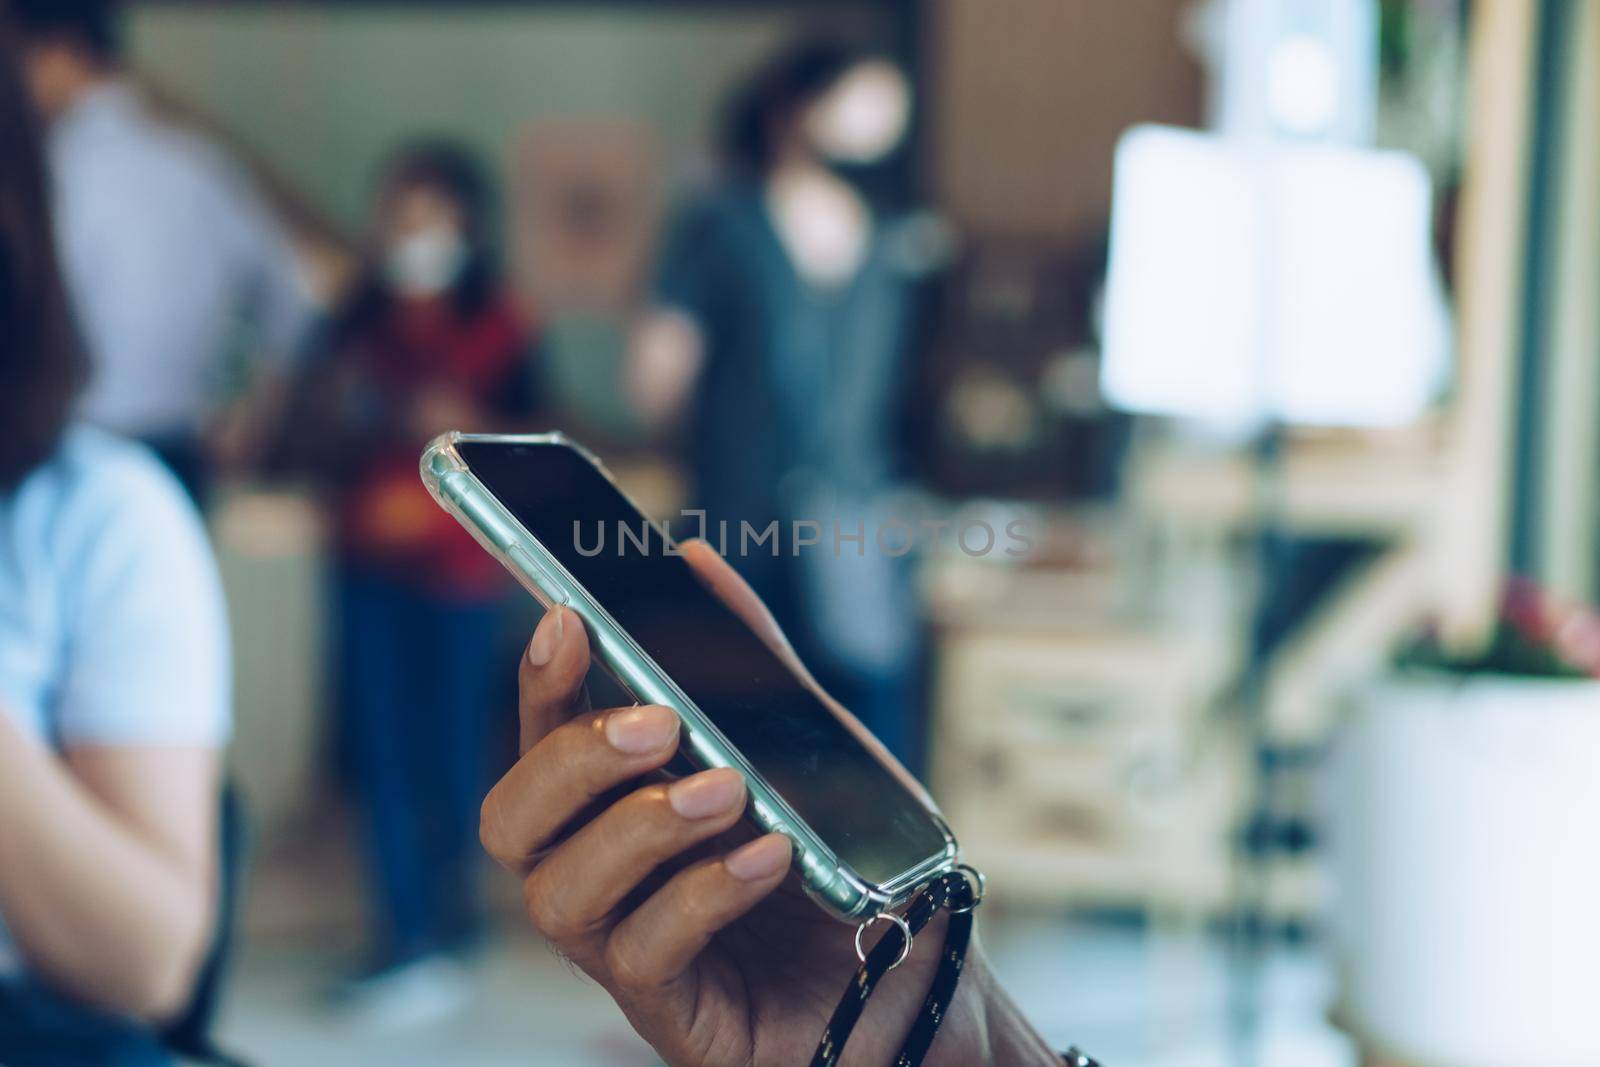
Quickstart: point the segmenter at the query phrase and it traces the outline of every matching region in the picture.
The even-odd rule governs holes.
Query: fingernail
[[[641,754],[661,749],[673,739],[678,729],[678,718],[669,708],[647,705],[613,712],[606,720],[605,731],[608,742],[619,751],[630,754]]]
[[[716,769],[697,774],[679,781],[670,787],[667,794],[670,805],[679,815],[687,819],[702,819],[727,812],[744,801],[744,780],[739,772],[729,769]]]
[[[744,881],[757,881],[766,878],[787,867],[790,861],[791,847],[788,838],[778,834],[771,834],[744,845],[727,856],[724,861],[725,867],[734,878]]]
[[[548,664],[553,657],[563,629],[563,612],[559,607],[550,610],[537,628],[528,649],[527,658],[534,667],[542,667]]]

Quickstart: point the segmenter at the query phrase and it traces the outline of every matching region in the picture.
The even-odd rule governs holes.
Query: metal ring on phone
[[[855,935],[855,948],[858,959],[862,964],[866,964],[867,954],[862,943],[863,933],[878,920],[890,921],[899,927],[903,935],[903,945],[897,958],[883,973],[891,971],[903,963],[908,957],[912,946],[913,934],[907,921],[899,915],[889,912],[880,912],[865,922],[858,925]]]
[[[956,872],[965,872],[969,884],[973,887],[974,893],[972,902],[965,907],[950,909],[951,914],[963,914],[973,911],[982,903],[986,890],[986,879],[982,872],[967,864],[960,864],[952,869]]]

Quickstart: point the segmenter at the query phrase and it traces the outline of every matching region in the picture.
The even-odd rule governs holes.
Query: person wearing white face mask
[[[426,299],[451,289],[467,265],[469,252],[464,236],[451,221],[433,220],[424,223],[412,232],[397,235],[388,251],[384,266],[384,275],[390,287],[402,297]]]
[[[722,133],[723,179],[690,202],[668,234],[658,270],[654,308],[638,325],[626,382],[633,405],[647,423],[665,427],[694,410],[689,436],[694,501],[714,531],[726,522],[736,545],[743,521],[759,532],[776,519],[782,532],[813,521],[825,532],[821,544],[735,552],[732,562],[768,603],[821,681],[914,770],[922,749],[913,696],[922,647],[910,563],[898,545],[885,553],[872,543],[907,467],[901,441],[912,309],[924,264],[916,253],[917,226],[872,197],[866,177],[892,157],[906,133],[913,99],[904,71],[887,59],[829,43],[810,43],[778,56],[733,97]],[[847,537],[864,528],[866,544],[835,549],[834,525]]]
[[[339,990],[346,1005],[377,1021],[426,1015],[457,1004],[465,991],[451,956],[472,936],[477,919],[471,876],[476,860],[477,810],[487,783],[486,738],[498,608],[505,587],[502,570],[456,523],[433,505],[416,474],[416,458],[427,440],[445,430],[516,429],[532,408],[529,328],[500,287],[488,240],[490,197],[487,181],[470,155],[447,143],[425,143],[401,150],[384,170],[378,193],[372,253],[363,283],[335,323],[327,353],[302,392],[307,399],[294,427],[312,472],[327,481],[339,533],[338,650],[343,735],[366,832],[375,920],[372,960]]]

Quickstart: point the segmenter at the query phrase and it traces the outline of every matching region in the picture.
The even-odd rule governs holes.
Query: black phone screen
[[[736,615],[702,585],[686,561],[669,551],[668,540],[578,450],[562,445],[463,441],[457,449],[475,476],[567,570],[704,713],[762,777],[847,865],[873,884],[881,884],[945,851],[944,835],[925,807]]]

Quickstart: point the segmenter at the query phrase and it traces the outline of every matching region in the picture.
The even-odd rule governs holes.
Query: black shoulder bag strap
[[[940,962],[928,993],[892,1067],[918,1067],[924,1061],[957,989],[971,937],[974,910],[982,900],[984,882],[980,873],[964,865],[931,881],[917,894],[903,916],[884,912],[857,928],[856,945],[861,965],[826,1026],[810,1067],[836,1067],[846,1043],[879,981],[909,956],[914,938],[939,910],[951,912]],[[862,937],[867,927],[880,920],[892,926],[869,953],[862,949]],[[1063,1059],[1072,1067],[1100,1067],[1088,1057],[1073,1049]]]

